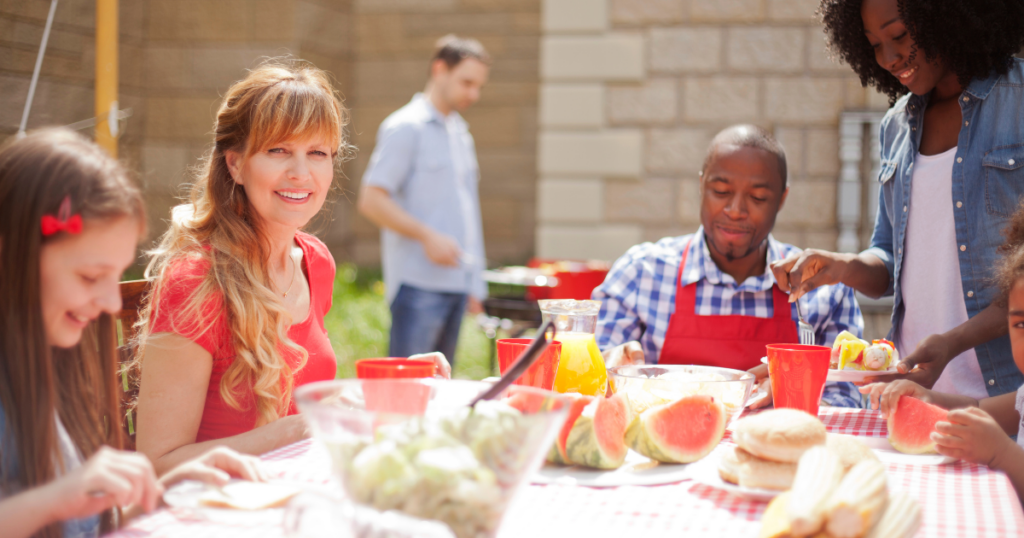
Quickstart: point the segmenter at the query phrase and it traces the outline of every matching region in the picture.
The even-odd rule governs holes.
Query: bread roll
[[[870,449],[854,437],[849,435],[828,433],[825,446],[839,457],[845,471],[847,472],[857,464],[863,461],[879,461],[877,455]]]
[[[761,459],[738,447],[730,447],[724,451],[719,463],[718,471],[721,478],[726,481],[743,487],[783,491],[790,488],[796,473],[797,465],[793,463],[787,463],[777,462]]]
[[[796,463],[806,450],[814,446],[823,445],[826,441],[826,430],[824,424],[816,417],[799,410],[781,408],[767,411],[743,418],[733,424],[733,438],[737,445],[748,452],[761,458],[779,462]]]
[[[737,449],[737,457],[739,464],[738,470],[739,484],[744,487],[766,489],[781,491],[791,489],[797,469],[797,464],[772,461],[759,458],[741,449]]]
[[[739,484],[739,472],[738,468],[739,464],[737,452],[743,450],[736,447],[727,447],[723,452],[719,461],[718,472],[720,477],[725,481],[734,484]]]

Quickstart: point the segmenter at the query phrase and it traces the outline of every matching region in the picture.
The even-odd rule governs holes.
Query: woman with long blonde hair
[[[138,450],[150,457],[159,473],[213,445],[221,445],[255,455],[306,438],[307,432],[290,396],[295,386],[336,377],[336,360],[322,322],[331,305],[336,264],[324,244],[301,230],[321,211],[333,181],[335,169],[348,146],[343,133],[349,116],[324,72],[306,63],[271,61],[255,69],[229,89],[217,113],[213,146],[191,188],[190,203],[174,208],[172,223],[153,255],[146,273],[154,283],[141,316],[136,371],[140,375],[136,425]]]

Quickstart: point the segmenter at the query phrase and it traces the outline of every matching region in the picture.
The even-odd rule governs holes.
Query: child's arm
[[[12,538],[19,538],[28,537],[57,520],[53,514],[55,505],[49,498],[47,487],[33,488],[8,498],[0,502],[0,535]]]
[[[1011,439],[993,417],[980,408],[950,410],[947,421],[936,422],[936,431],[931,434],[931,438],[936,444],[937,451],[941,454],[988,466],[1006,473],[1018,494],[1019,498],[1024,499],[1024,450]]]
[[[978,408],[950,410],[947,422],[943,421],[936,422],[932,437],[939,454],[985,465],[1006,472],[1017,493],[1018,498],[1024,500],[1024,450],[1012,440],[992,416]]]
[[[30,536],[52,523],[95,515],[115,505],[124,506],[137,503],[147,511],[155,508],[162,492],[149,461],[142,455],[103,448],[91,457],[80,467],[64,476],[39,487],[32,488],[0,502],[0,536],[7,538],[20,538]]]
[[[981,400],[979,407],[984,410],[995,419],[995,420],[1009,436],[1017,435],[1020,424],[1020,415],[1015,408],[1016,398],[1016,392],[1011,392],[1006,394]]]
[[[993,468],[999,469],[1006,473],[1017,493],[1019,499],[1024,503],[1024,449],[1014,442],[1010,444],[997,459],[993,464]]]

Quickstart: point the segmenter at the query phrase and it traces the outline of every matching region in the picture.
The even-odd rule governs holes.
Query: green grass
[[[355,377],[354,361],[362,358],[387,356],[390,325],[390,312],[384,298],[384,288],[379,271],[361,269],[351,264],[342,264],[338,269],[334,287],[333,308],[325,317],[325,325],[338,361],[338,377],[347,378]],[[492,343],[477,326],[471,315],[464,317],[457,349],[454,377],[469,379],[479,379],[491,375],[488,370]]]

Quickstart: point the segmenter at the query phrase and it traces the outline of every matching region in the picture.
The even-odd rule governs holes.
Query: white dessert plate
[[[233,525],[250,526],[259,526],[269,524],[279,525],[285,512],[283,507],[255,509],[242,509],[207,506],[203,501],[215,492],[211,487],[197,481],[185,480],[169,488],[163,495],[163,499],[167,506],[175,511],[175,516],[179,518],[203,521],[211,521]],[[289,498],[302,490],[308,490],[318,492],[327,488],[308,484],[283,481],[260,484],[266,488],[278,488],[283,492],[290,492]],[[233,480],[228,484],[232,484],[239,481]]]
[[[885,437],[856,437],[856,439],[875,452],[883,463],[890,463],[920,465],[942,465],[952,463],[959,459],[939,454],[908,454],[897,451]]]
[[[721,478],[718,472],[719,463],[723,450],[728,447],[720,445],[713,452],[703,459],[689,466],[689,477],[696,482],[722,490],[746,499],[758,501],[769,501],[781,493],[781,491],[759,488],[748,488],[727,482]]]
[[[880,371],[856,370],[844,370],[828,369],[827,381],[846,382],[860,382],[865,380],[866,378],[884,375],[898,374],[899,372],[894,368]]]
[[[595,469],[578,466],[561,466],[547,463],[531,477],[531,483],[548,485],[552,484],[594,487],[649,486],[676,483],[690,478],[687,469],[694,464],[667,464],[654,461],[632,450],[629,449],[624,465],[618,469],[610,470]]]

